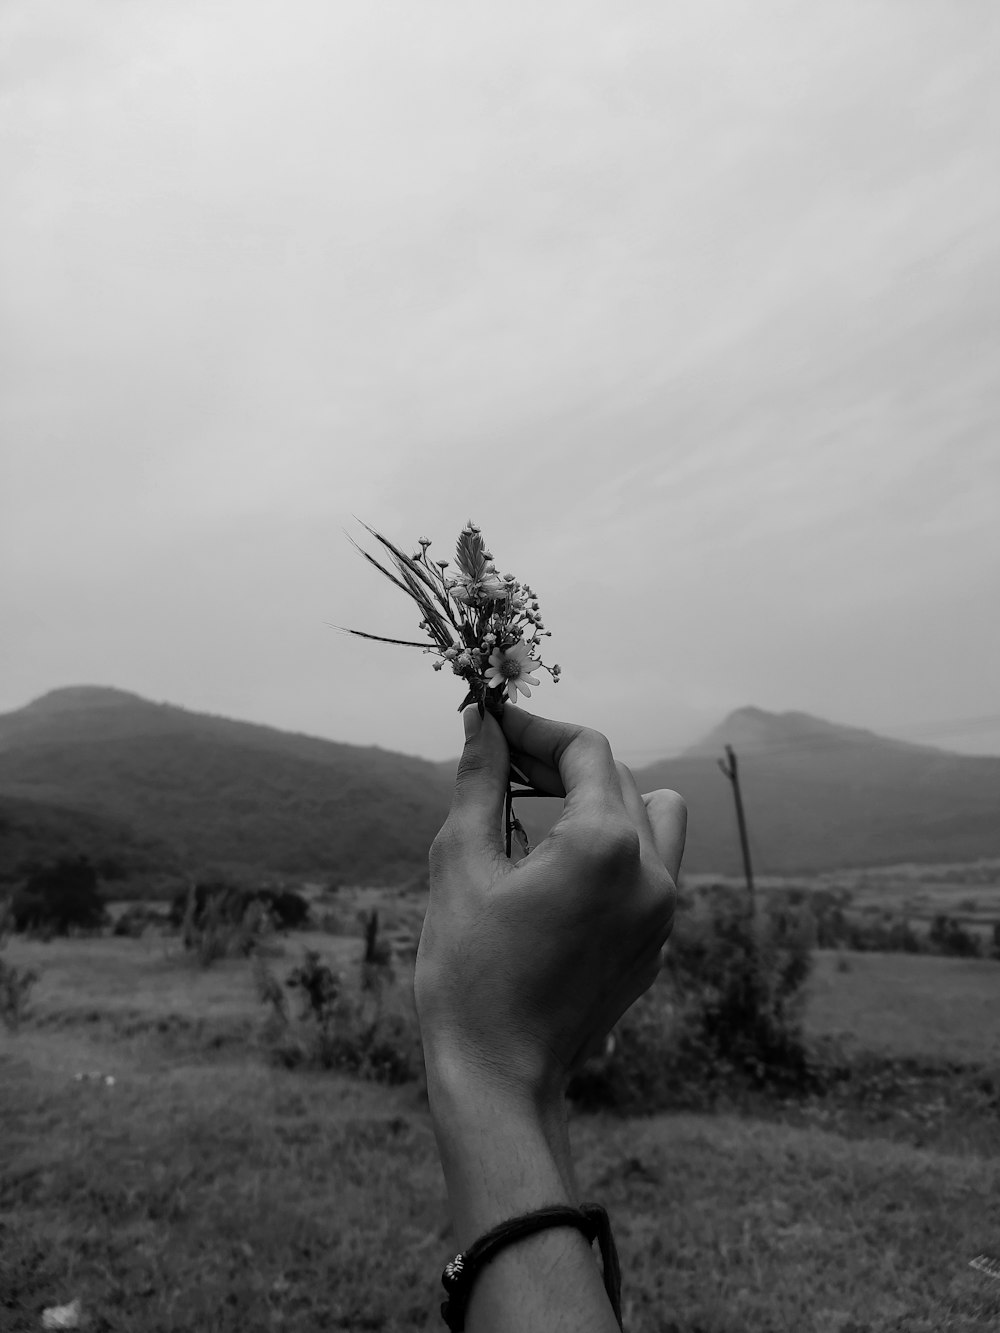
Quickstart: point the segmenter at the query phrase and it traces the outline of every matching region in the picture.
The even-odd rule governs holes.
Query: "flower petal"
[[[540,682],[538,678],[524,673],[522,673],[519,678],[519,682],[523,681],[535,686],[539,686]]]

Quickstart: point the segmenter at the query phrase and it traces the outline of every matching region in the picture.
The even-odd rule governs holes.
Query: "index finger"
[[[535,786],[554,795],[565,795],[568,808],[581,803],[608,804],[609,800],[624,812],[619,779],[609,742],[601,733],[579,725],[554,721],[531,714],[513,705],[505,704],[501,724],[516,765]],[[556,773],[563,791],[553,790]]]

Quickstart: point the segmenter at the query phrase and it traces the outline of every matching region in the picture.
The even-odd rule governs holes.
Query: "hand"
[[[678,873],[686,830],[686,806],[676,793],[664,790],[641,796],[628,767],[614,761],[607,739],[593,730],[543,719],[507,704],[501,726],[488,712],[481,720],[474,705],[463,712],[468,739],[459,765],[452,808],[430,851],[430,894],[417,954],[414,991],[427,1063],[441,1059],[496,1090],[545,1100],[563,1093],[573,1070],[599,1048],[619,1018],[656,979],[672,925]],[[501,820],[511,761],[535,788],[566,799],[562,816],[543,842],[515,865],[505,857]]]

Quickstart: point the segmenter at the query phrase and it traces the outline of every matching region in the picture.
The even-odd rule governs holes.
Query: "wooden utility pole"
[[[754,898],[754,887],[747,830],[739,783],[737,759],[732,747],[727,744],[725,747],[728,763],[718,760],[719,767],[732,784],[747,888],[751,910],[753,910]]]

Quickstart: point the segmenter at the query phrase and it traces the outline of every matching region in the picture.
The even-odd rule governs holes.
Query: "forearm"
[[[562,1103],[540,1107],[486,1088],[461,1069],[436,1060],[428,1068],[429,1103],[450,1202],[457,1250],[464,1250],[498,1223],[551,1204],[579,1206]],[[465,1323],[469,1333],[542,1333],[618,1333],[618,1324],[603,1284],[596,1253],[581,1232],[569,1227],[553,1227],[508,1244],[482,1269],[473,1284]]]

